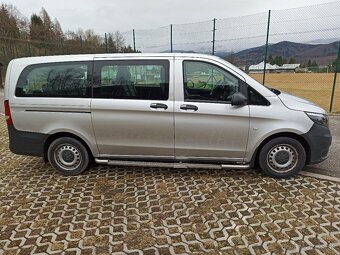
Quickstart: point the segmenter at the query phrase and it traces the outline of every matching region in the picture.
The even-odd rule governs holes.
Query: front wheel
[[[59,172],[64,175],[70,176],[77,175],[85,171],[88,166],[90,161],[88,152],[84,145],[76,139],[69,137],[62,137],[58,138],[51,143],[48,149],[48,159],[53,168]]]
[[[304,148],[300,142],[292,138],[286,137],[278,137],[280,138],[275,138],[264,145],[260,152],[259,157],[259,164],[261,169],[268,175],[275,178],[287,178],[292,176],[296,174],[305,166],[306,160],[306,153]]]

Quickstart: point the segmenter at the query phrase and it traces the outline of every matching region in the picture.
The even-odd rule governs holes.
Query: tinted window
[[[62,63],[44,64],[34,65],[26,67],[20,76],[18,82],[16,89],[16,96],[21,97],[74,97],[78,98],[89,97],[91,96],[90,78],[89,73],[90,68],[88,63],[80,62],[82,63]]]
[[[185,100],[190,101],[209,101],[221,102],[226,103],[231,101],[231,96],[235,93],[239,91],[239,81],[236,77],[224,70],[214,65],[205,62],[193,61],[184,61],[184,96]]]
[[[94,96],[96,98],[127,99],[146,100],[167,100],[169,93],[169,61],[148,61],[99,61],[95,62],[95,73]]]
[[[249,104],[254,105],[261,105],[268,106],[269,104],[269,102],[261,95],[255,90],[253,88],[249,87],[248,91],[249,99]]]

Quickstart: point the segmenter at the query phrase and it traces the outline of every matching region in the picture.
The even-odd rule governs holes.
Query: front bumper
[[[310,130],[305,134],[303,136],[308,143],[311,151],[310,156],[310,160],[306,163],[309,164],[316,164],[321,162],[327,159],[330,146],[331,146],[332,138],[329,128],[318,124],[314,123]]]

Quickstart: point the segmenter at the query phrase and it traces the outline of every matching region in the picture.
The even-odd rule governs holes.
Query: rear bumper
[[[329,128],[326,127],[318,124],[314,123],[311,129],[305,134],[303,136],[308,143],[311,150],[310,158],[310,162],[307,163],[312,164],[316,164],[321,162],[328,158],[328,154],[330,146],[331,146],[332,138]]]
[[[22,155],[37,156],[44,157],[44,145],[48,135],[39,133],[20,131],[15,128],[13,124],[8,126],[9,142],[9,147],[11,151],[12,152],[16,154]]]

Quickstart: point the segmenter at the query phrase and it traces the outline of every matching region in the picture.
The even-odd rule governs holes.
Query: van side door
[[[247,145],[249,125],[249,109],[248,105],[240,106],[235,106],[231,105],[231,98],[234,93],[239,92],[247,94],[245,80],[239,75],[232,70],[227,69],[216,61],[207,59],[197,59],[175,58],[176,74],[181,74],[176,76],[175,105],[175,155],[178,160],[198,161],[243,162]]]
[[[174,134],[173,97],[172,74],[171,76],[173,58],[164,58],[122,59],[94,58],[94,67],[93,96],[91,107],[92,120],[98,148],[100,153],[100,157],[110,158],[143,159],[174,159]]]

